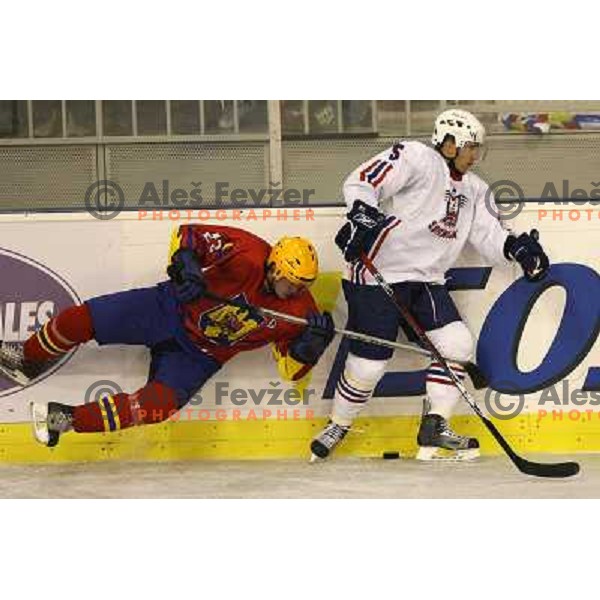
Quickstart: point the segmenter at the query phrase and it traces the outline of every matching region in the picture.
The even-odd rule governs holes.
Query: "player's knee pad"
[[[471,333],[463,321],[455,321],[440,328],[427,332],[428,337],[443,357],[450,360],[461,361],[470,361],[474,352],[474,339]]]
[[[350,383],[353,383],[362,389],[373,389],[376,385],[384,373],[389,360],[376,360],[359,357],[349,352],[346,362],[344,372],[345,376],[351,379]]]

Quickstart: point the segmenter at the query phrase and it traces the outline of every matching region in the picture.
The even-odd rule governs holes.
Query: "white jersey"
[[[486,183],[476,175],[469,172],[463,175],[460,181],[453,179],[445,159],[434,149],[418,141],[403,141],[365,162],[348,177],[343,186],[343,195],[350,209],[356,200],[361,200],[395,219],[380,234],[368,254],[387,282],[416,281],[444,283],[446,271],[454,265],[466,243],[472,244],[485,260],[493,264],[509,264],[502,251],[508,232],[497,218],[486,207],[486,193],[490,194],[489,203],[495,202]],[[375,284],[367,269],[359,264],[350,269],[348,278],[356,283]]]

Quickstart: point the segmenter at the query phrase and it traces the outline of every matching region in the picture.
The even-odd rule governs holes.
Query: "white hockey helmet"
[[[458,149],[464,147],[466,143],[476,144],[482,146],[485,140],[485,129],[481,123],[474,115],[467,111],[456,109],[451,109],[443,112],[436,118],[432,140],[434,146],[442,145],[447,135],[453,136],[456,145]]]

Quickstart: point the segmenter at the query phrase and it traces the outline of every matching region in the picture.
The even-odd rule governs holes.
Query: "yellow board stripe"
[[[168,421],[154,425],[125,429],[110,433],[79,434],[70,432],[62,436],[57,447],[49,449],[33,441],[29,423],[4,423],[0,429],[0,463],[42,463],[49,462],[127,460],[140,461],[273,459],[286,458],[309,459],[309,442],[325,424],[326,418],[305,420],[205,421]],[[585,422],[570,420],[566,415],[562,420],[540,419],[534,414],[524,414],[509,421],[492,420],[520,454],[552,452],[564,454],[592,452],[600,452],[600,413],[594,413],[595,418]],[[366,417],[357,419],[356,426],[336,452],[336,457],[381,457],[383,452],[396,451],[407,457],[415,456],[416,448],[416,434],[421,417],[416,416]],[[475,415],[462,415],[452,418],[451,424],[460,434],[476,436],[480,439],[482,455],[500,455],[504,453]]]

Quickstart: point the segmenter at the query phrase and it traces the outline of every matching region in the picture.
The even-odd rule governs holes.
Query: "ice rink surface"
[[[580,474],[571,479],[545,480],[520,474],[505,457],[488,457],[472,463],[419,463],[413,460],[353,459],[343,458],[313,465],[300,460],[262,461],[214,461],[167,463],[75,463],[56,465],[42,465],[0,466],[0,498],[600,498],[600,455],[576,455],[582,467]],[[567,457],[545,455],[531,458],[549,462],[574,459]]]

